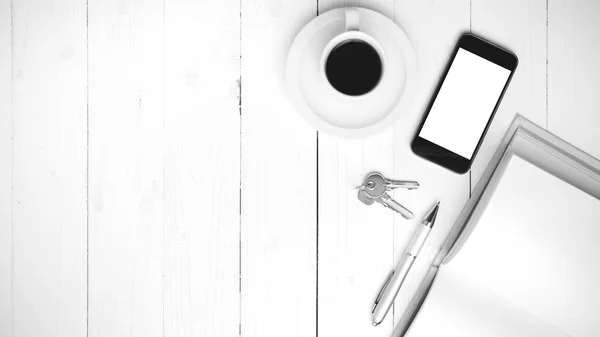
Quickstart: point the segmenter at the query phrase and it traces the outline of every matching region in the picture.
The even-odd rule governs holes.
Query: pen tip
[[[373,326],[378,326],[378,323],[374,321],[372,323]]]
[[[428,212],[423,221],[426,221],[428,224],[429,222],[429,227],[432,227],[436,219],[439,208],[440,202],[438,201],[429,212]]]

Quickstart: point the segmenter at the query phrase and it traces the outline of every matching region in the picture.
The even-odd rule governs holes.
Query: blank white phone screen
[[[464,49],[459,48],[419,136],[432,142],[469,160],[470,160],[505,85],[510,75],[511,71],[470,52]]]

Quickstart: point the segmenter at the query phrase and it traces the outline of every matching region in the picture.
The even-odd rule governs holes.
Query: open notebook
[[[515,336],[600,336],[600,201],[588,194],[513,154],[510,159],[483,213],[455,257],[447,264],[441,265],[426,299],[407,333],[407,337],[444,336],[478,337]]]

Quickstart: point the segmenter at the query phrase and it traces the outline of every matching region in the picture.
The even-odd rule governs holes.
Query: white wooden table
[[[378,170],[391,177],[418,180],[423,188],[414,192],[399,191],[394,196],[420,216],[439,198],[443,208],[424,254],[420,257],[396,303],[392,317],[397,320],[516,112],[521,114],[596,157],[600,157],[600,0],[456,0],[450,1],[234,0],[0,0],[0,337],[89,336],[261,336],[391,336],[393,319],[374,329],[370,323],[370,306],[383,280],[404,249],[416,222],[407,221],[383,207],[360,205],[354,189],[369,171]],[[318,13],[348,5],[365,6],[392,18],[405,31],[414,46],[419,62],[419,90],[413,105],[394,126],[379,135],[363,140],[340,140],[317,132],[302,121],[285,99],[280,82],[284,58],[295,34]],[[471,172],[460,177],[414,156],[408,145],[459,34],[471,31],[515,51],[521,62]]]

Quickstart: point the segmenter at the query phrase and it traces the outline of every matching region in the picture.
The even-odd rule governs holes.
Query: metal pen
[[[434,224],[439,208],[439,202],[437,202],[420,223],[415,231],[404,256],[401,259],[396,270],[391,272],[381,289],[372,307],[372,321],[374,326],[378,325],[382,322],[392,305],[394,300],[398,293],[409,271],[426,240]]]

